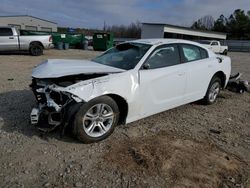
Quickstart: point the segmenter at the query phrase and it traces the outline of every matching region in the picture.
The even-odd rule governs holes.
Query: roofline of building
[[[54,22],[44,19],[33,16],[27,15],[12,15],[8,16],[0,16],[0,18],[3,17],[29,17],[37,19],[48,22],[55,24],[56,24],[58,23]]]
[[[205,30],[195,29],[189,28],[187,27],[174,25],[162,23],[149,23],[145,22],[141,24],[154,25],[159,25],[172,27],[181,29],[185,29],[190,31],[194,31],[205,32],[214,34],[223,35],[227,35],[227,33],[219,32]]]

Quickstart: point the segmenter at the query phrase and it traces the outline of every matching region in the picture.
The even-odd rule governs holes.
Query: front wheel
[[[116,125],[117,125],[119,117],[119,109],[115,101],[111,98],[107,96],[103,96],[92,100],[87,103],[83,104],[80,109],[77,113],[74,120],[73,128],[73,132],[77,138],[81,141],[85,143],[91,143],[100,141],[106,138],[112,134]]]
[[[217,77],[213,77],[215,78],[212,78],[205,96],[203,100],[204,103],[208,105],[215,103],[218,95],[219,95],[221,88],[221,79]]]

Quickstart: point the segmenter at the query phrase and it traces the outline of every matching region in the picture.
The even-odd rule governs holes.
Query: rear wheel
[[[29,51],[32,56],[39,56],[43,54],[43,47],[38,43],[34,43],[30,45],[30,47]]]
[[[118,122],[119,116],[119,109],[115,101],[111,98],[107,96],[103,96],[92,100],[87,103],[83,104],[80,109],[77,113],[75,117],[73,131],[76,137],[81,141],[85,143],[89,143],[101,141],[111,135],[114,130],[114,129]]]
[[[226,50],[224,50],[223,55],[227,55],[228,51]]]
[[[221,79],[217,77],[213,77],[210,83],[206,94],[203,100],[204,103],[208,105],[215,103],[218,95],[219,95],[221,88]]]

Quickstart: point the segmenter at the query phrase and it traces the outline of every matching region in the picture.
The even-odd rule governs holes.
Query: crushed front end
[[[72,94],[65,92],[63,87],[57,85],[49,79],[39,79],[33,78],[30,86],[36,98],[37,102],[37,107],[33,108],[30,115],[31,123],[36,126],[39,130],[47,132],[54,130],[57,127],[66,123],[69,115],[69,110],[77,103],[73,98]]]

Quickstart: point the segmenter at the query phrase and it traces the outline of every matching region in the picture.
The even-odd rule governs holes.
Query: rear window
[[[188,62],[197,60],[201,59],[201,55],[200,50],[198,47],[191,45],[187,45],[183,44],[182,47],[185,61]]]
[[[185,62],[189,62],[198,60],[208,58],[208,54],[206,50],[200,47],[193,45],[186,44],[182,44],[181,46],[183,51],[183,56],[185,57],[183,57]]]
[[[210,45],[217,46],[218,44],[218,42],[212,42],[212,44]]]
[[[200,47],[201,58],[203,59],[208,58],[208,54],[206,50],[201,48]]]
[[[210,45],[210,41],[199,41],[199,43],[204,44]]]
[[[12,36],[13,34],[11,28],[0,28],[0,36]]]

